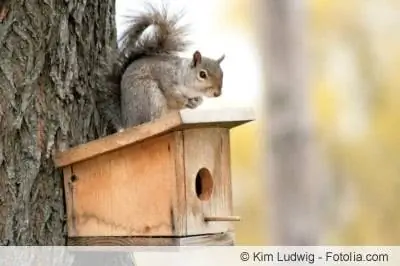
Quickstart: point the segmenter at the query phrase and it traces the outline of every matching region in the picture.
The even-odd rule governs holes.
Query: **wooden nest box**
[[[66,202],[69,245],[183,245],[207,243],[212,244],[233,244],[233,229],[232,222],[239,219],[232,214],[232,194],[230,164],[230,142],[229,129],[253,120],[253,111],[248,109],[234,109],[230,110],[186,110],[169,114],[155,121],[127,129],[123,132],[92,141],[59,153],[55,156],[55,165],[63,169]]]

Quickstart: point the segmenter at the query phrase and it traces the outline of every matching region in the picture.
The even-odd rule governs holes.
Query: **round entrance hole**
[[[208,200],[211,196],[213,188],[213,180],[211,174],[209,170],[205,168],[201,168],[196,175],[195,186],[197,197],[201,200]]]

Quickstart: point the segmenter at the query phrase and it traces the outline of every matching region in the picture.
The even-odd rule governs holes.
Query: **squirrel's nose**
[[[221,95],[221,91],[218,91],[214,92],[214,97],[217,97]]]

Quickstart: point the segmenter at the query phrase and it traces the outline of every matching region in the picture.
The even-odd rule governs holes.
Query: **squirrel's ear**
[[[196,67],[197,65],[201,63],[202,59],[202,57],[199,51],[195,51],[193,55],[192,63],[192,67]]]
[[[221,57],[216,60],[219,65],[224,59],[225,57],[225,55],[224,53]]]

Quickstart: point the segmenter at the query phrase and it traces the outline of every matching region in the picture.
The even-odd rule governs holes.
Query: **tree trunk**
[[[320,197],[322,176],[319,167],[319,155],[316,149],[310,107],[307,82],[307,69],[305,43],[306,36],[305,13],[305,5],[303,1],[291,0],[260,0],[263,20],[261,25],[264,44],[267,48],[266,68],[268,69],[267,82],[266,102],[267,124],[266,133],[268,137],[267,145],[268,151],[268,169],[269,189],[271,212],[269,212],[271,224],[270,236],[273,245],[315,245],[319,242],[320,232],[321,204]]]
[[[64,198],[61,172],[55,169],[52,159],[55,150],[87,142],[105,134],[106,125],[99,116],[95,102],[95,94],[100,82],[99,76],[105,73],[103,66],[107,64],[116,45],[115,8],[114,0],[66,0],[30,1],[14,0],[1,7],[0,32],[0,245],[66,245],[66,235]]]

